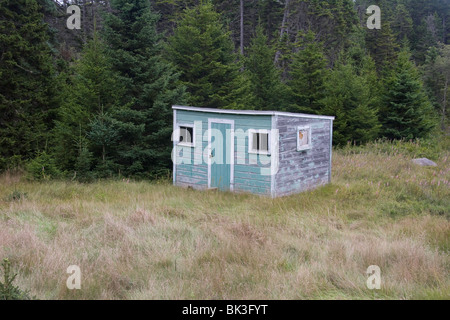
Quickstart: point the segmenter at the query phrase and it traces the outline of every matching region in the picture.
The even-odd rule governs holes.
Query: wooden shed
[[[173,185],[203,189],[216,189],[251,193],[276,197],[297,193],[329,183],[331,179],[332,135],[334,117],[326,116],[269,111],[255,111],[214,109],[180,106],[173,106],[173,125],[174,129],[172,158],[173,162]]]

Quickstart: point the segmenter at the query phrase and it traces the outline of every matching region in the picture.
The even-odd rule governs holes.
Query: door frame
[[[211,144],[212,135],[211,134],[211,124],[213,123],[230,124],[231,126],[230,131],[231,129],[230,136],[231,141],[230,146],[231,150],[230,155],[230,191],[234,191],[234,163],[235,157],[234,134],[234,128],[235,121],[228,119],[208,118],[208,145],[207,149],[208,151],[207,155],[208,161],[208,188],[211,188],[211,159],[210,157],[212,149]]]

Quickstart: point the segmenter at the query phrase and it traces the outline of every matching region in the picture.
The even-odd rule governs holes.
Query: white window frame
[[[311,126],[299,126],[296,131],[297,143],[297,151],[303,151],[308,150],[312,148],[312,147]],[[308,137],[308,144],[306,145],[300,146],[299,130],[300,131],[307,131]]]
[[[266,129],[249,129],[248,132],[248,152],[249,154],[253,154],[270,155],[271,153],[271,131]],[[264,134],[268,134],[268,151],[256,150],[252,149],[253,143],[253,134],[255,133]]]
[[[195,125],[191,124],[187,124],[179,123],[181,124],[177,124],[177,145],[183,147],[190,147],[195,148],[195,136],[196,132]],[[180,138],[181,128],[182,127],[192,128],[192,133],[193,131],[192,138],[192,143],[182,142],[179,141]]]

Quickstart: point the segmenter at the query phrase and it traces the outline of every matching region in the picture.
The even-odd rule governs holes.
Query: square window
[[[250,130],[249,133],[249,153],[268,154],[270,154],[270,135],[268,131],[266,130]]]
[[[194,146],[194,127],[192,126],[184,126],[184,125],[179,127],[179,145],[184,146]]]
[[[297,130],[297,151],[301,151],[310,149],[311,147],[311,129],[308,125],[307,127],[298,127]]]

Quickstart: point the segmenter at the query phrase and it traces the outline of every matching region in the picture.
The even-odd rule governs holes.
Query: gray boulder
[[[421,158],[417,159],[413,159],[412,162],[421,166],[436,166],[438,165],[434,162],[426,158]]]

